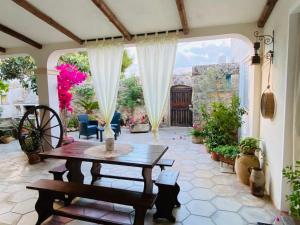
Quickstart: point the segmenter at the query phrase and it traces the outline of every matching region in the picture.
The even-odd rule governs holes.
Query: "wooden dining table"
[[[47,158],[64,159],[66,160],[66,167],[68,171],[67,177],[69,182],[84,183],[84,176],[82,173],[81,168],[82,162],[92,162],[91,172],[92,176],[96,176],[100,174],[101,164],[112,164],[116,165],[125,166],[137,167],[142,168],[142,174],[144,185],[144,193],[153,193],[153,189],[152,172],[153,168],[160,159],[165,153],[168,149],[168,146],[162,145],[135,144],[131,145],[132,147],[132,151],[126,154],[111,158],[91,156],[91,155],[85,153],[86,150],[94,146],[100,145],[99,143],[84,141],[76,141],[76,142],[51,150],[39,153],[40,157],[43,159]]]

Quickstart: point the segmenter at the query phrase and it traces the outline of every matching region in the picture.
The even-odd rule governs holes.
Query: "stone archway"
[[[193,114],[190,108],[192,104],[192,87],[191,87],[184,85],[177,85],[172,87],[171,88],[170,98],[171,116],[171,126],[180,126],[187,127],[192,126],[193,122]]]

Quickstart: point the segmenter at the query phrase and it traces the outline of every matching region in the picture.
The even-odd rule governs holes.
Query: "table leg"
[[[103,142],[103,134],[102,130],[99,131],[100,135],[100,142]]]
[[[152,174],[152,168],[143,168],[142,173],[142,175],[144,179],[144,191],[142,192],[146,193],[151,194],[153,193],[153,189]]]
[[[92,165],[90,172],[91,172],[92,178],[91,184],[93,185],[96,180],[101,178],[101,173],[100,175],[102,165],[100,164],[102,163],[99,163],[93,162]]]
[[[68,170],[68,172],[67,177],[69,182],[84,183],[84,176],[81,171],[81,167],[82,161],[76,160],[67,160],[66,163],[66,167]]]

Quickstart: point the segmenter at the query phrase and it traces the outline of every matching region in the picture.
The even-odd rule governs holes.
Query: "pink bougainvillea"
[[[70,89],[74,86],[79,84],[86,80],[87,76],[87,74],[80,71],[78,69],[75,65],[67,64],[62,64],[56,67],[56,68],[59,72],[59,74],[57,78],[58,84],[58,94],[60,111],[65,109],[70,112],[73,110],[71,106],[72,94],[70,93]]]

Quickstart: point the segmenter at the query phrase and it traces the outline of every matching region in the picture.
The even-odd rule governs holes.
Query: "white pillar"
[[[52,71],[48,70],[45,68],[39,68],[36,73],[37,75],[38,94],[39,100],[39,104],[42,105],[46,105],[53,109],[58,113],[59,111],[59,105],[57,87],[57,77],[58,73],[56,71]]]
[[[249,117],[249,134],[254,137],[259,138],[260,134],[260,109],[261,89],[261,80],[262,74],[261,69],[261,65],[249,65]]]

